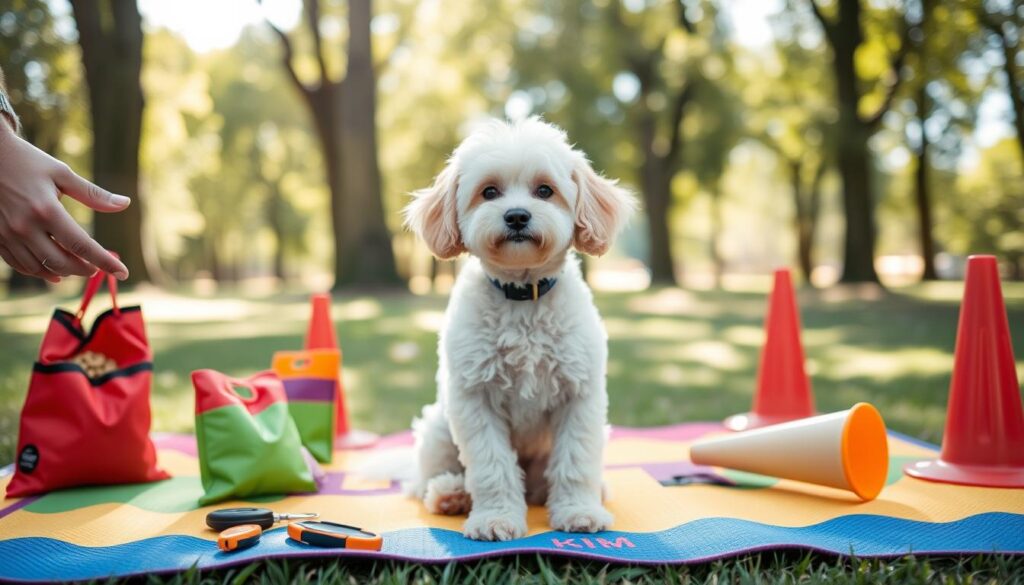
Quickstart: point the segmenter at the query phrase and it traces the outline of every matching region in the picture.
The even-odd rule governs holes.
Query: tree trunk
[[[789,160],[791,187],[794,203],[794,226],[797,238],[797,248],[798,264],[804,280],[810,283],[813,267],[810,246],[808,219],[808,213],[804,202],[805,198],[803,191],[803,181],[802,177],[803,163],[801,159]]]
[[[41,292],[47,289],[46,281],[40,278],[32,276],[27,276],[12,270],[8,280],[8,293],[25,292]]]
[[[669,227],[669,213],[672,195],[671,190],[672,171],[668,160],[655,150],[656,126],[654,115],[647,111],[639,122],[639,146],[644,155],[642,163],[640,180],[649,226],[649,265],[652,285],[677,286],[677,281],[671,243],[671,231]],[[641,100],[646,98],[642,95]]]
[[[928,155],[930,144],[924,127],[929,115],[930,107],[926,90],[923,84],[917,95],[918,116],[920,125],[920,143],[916,154],[917,161],[915,175],[915,196],[919,228],[919,241],[923,264],[922,280],[929,281],[938,280],[935,265],[935,249],[933,235],[933,226],[931,206],[931,198],[928,177],[929,166]]]
[[[1022,260],[1024,260],[1021,255],[1014,254],[1008,257],[1010,269],[1008,276],[1008,280],[1018,282],[1024,280],[1024,266],[1022,266]]]
[[[226,281],[226,276],[220,252],[220,245],[216,234],[209,234],[206,238],[207,258],[210,276],[215,282],[220,283]]]
[[[715,289],[722,289],[722,279],[724,272],[724,261],[720,254],[718,244],[721,236],[722,228],[722,221],[720,205],[720,191],[717,179],[711,186],[709,190],[710,202],[710,225],[709,254],[712,266],[713,276],[713,284]]]
[[[283,196],[279,180],[267,182],[270,193],[267,205],[267,223],[274,236],[275,242],[275,247],[272,260],[272,268],[273,274],[282,284],[288,280],[285,268],[285,244],[286,238],[285,231],[282,221],[282,202]]]
[[[822,192],[822,183],[828,170],[828,165],[823,159],[816,170],[810,187],[809,200],[805,222],[804,240],[803,245],[806,252],[808,273],[807,284],[813,286],[812,277],[815,264],[814,255],[815,244],[820,215]]]
[[[114,214],[95,213],[94,218],[94,236],[101,245],[117,252],[131,273],[129,283],[151,280],[143,246],[143,201],[139,191],[139,147],[144,100],[140,81],[143,36],[140,16],[136,3],[128,0],[76,0],[72,5],[78,30],[90,100],[90,112],[93,135],[92,158],[92,180],[110,191],[132,196],[132,204],[124,211]]]
[[[1003,56],[1003,68],[1007,83],[1007,87],[1014,115],[1014,126],[1018,143],[1023,158],[1024,156],[1024,88],[1022,88],[1022,81],[1016,75],[1016,66],[1017,58],[1015,48],[1001,29],[995,31],[999,39]],[[1018,38],[1017,45],[1021,42]]]
[[[340,268],[344,256],[341,234],[345,231],[344,218],[346,213],[344,205],[345,197],[341,177],[340,107],[342,98],[339,84],[323,79],[315,89],[299,88],[307,103],[319,139],[329,194],[329,207],[334,247],[334,275],[340,274]]]
[[[402,284],[396,269],[391,233],[386,225],[377,152],[376,115],[376,80],[373,66],[370,24],[372,17],[371,0],[349,0],[349,20],[348,63],[346,77],[342,84],[340,139],[341,180],[344,196],[342,231],[335,236],[341,243],[336,260],[335,290],[344,285],[397,286]]]
[[[370,24],[372,17],[372,0],[349,0],[349,16],[348,60],[345,80],[338,82],[329,78],[319,31],[320,9],[318,0],[306,0],[304,8],[320,70],[319,82],[307,84],[300,79],[293,66],[294,48],[286,33],[270,25],[282,42],[284,67],[309,107],[320,143],[330,196],[330,209],[334,242],[334,289],[347,285],[376,286],[394,286],[402,284],[396,268],[391,235],[386,224],[381,191],[376,132],[376,82],[373,65]]]
[[[828,167],[823,159],[819,164],[809,187],[806,190],[803,175],[803,163],[801,159],[789,160],[791,180],[791,188],[794,199],[795,218],[794,223],[797,239],[797,252],[799,268],[805,281],[808,285],[813,286],[812,278],[814,267],[814,256],[813,252],[820,206],[821,194],[821,185]]]
[[[855,53],[862,39],[859,17],[859,0],[842,0],[839,7],[842,17],[833,34],[833,61],[839,107],[838,148],[837,159],[843,187],[843,207],[846,223],[843,252],[844,264],[841,283],[879,282],[874,266],[875,232],[873,217],[873,202],[870,155],[868,143],[871,131],[858,112],[860,94],[855,64]]]
[[[647,152],[641,170],[642,190],[649,223],[649,230],[651,285],[677,286],[671,243],[671,232],[669,228],[669,204],[671,197],[671,173],[666,170],[663,160],[652,152]]]

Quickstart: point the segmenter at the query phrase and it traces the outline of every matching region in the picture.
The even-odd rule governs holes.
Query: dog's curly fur
[[[608,339],[572,248],[596,256],[604,253],[633,209],[632,196],[593,171],[584,154],[570,146],[563,131],[534,117],[517,123],[492,121],[471,134],[456,150],[432,187],[416,192],[406,211],[406,221],[439,258],[451,258],[467,251],[472,257],[461,271],[452,293],[439,339],[438,400],[423,409],[422,417],[414,421],[416,469],[412,490],[433,514],[470,514],[463,529],[466,536],[482,540],[506,540],[526,535],[526,504],[548,504],[550,526],[560,531],[593,532],[608,528],[614,519],[604,506],[601,473],[607,422],[606,365]],[[536,301],[509,301],[488,279],[523,285],[557,277],[556,286]],[[511,232],[502,216],[513,207],[530,212],[527,230]]]

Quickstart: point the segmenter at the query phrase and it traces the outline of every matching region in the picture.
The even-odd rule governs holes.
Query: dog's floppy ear
[[[434,183],[431,187],[412,192],[414,199],[404,208],[405,225],[420,236],[435,255],[443,260],[453,258],[466,251],[457,220],[456,204],[457,170],[454,160],[450,162],[435,179]]]
[[[573,173],[573,178],[578,187],[574,238],[573,242],[576,249],[592,256],[600,256],[607,252],[615,237],[630,217],[636,206],[635,200],[629,192],[618,186],[616,181],[612,181],[597,174],[585,158],[581,155]]]

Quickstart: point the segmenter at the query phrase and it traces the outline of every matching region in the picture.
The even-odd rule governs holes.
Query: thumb
[[[75,199],[88,207],[101,212],[116,212],[125,209],[132,201],[128,197],[111,193],[80,177],[69,168],[65,166],[55,177],[55,183],[61,192]]]

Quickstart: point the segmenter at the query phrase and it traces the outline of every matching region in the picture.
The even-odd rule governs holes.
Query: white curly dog
[[[608,529],[614,518],[603,506],[602,459],[607,425],[606,363],[607,336],[572,249],[593,255],[603,255],[635,206],[633,197],[594,171],[583,153],[572,148],[562,130],[535,118],[513,123],[493,121],[481,126],[460,144],[431,187],[417,192],[405,211],[406,222],[440,259],[451,259],[467,251],[472,257],[461,270],[451,295],[439,338],[438,397],[414,423],[415,478],[410,487],[432,513],[455,515],[469,513],[463,534],[478,540],[506,540],[525,536],[527,504],[547,505],[550,524],[556,531],[593,532]]]

